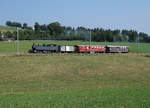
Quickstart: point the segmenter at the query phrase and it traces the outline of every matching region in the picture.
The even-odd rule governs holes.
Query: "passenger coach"
[[[65,53],[72,53],[76,51],[76,47],[74,46],[69,46],[65,45],[67,46],[60,46],[60,52]]]
[[[100,53],[104,53],[106,51],[106,47],[105,46],[97,45],[77,45],[76,48],[77,46],[77,51],[80,53],[85,53],[83,52],[90,53],[88,52]]]
[[[129,51],[129,47],[127,46],[113,46],[109,45],[107,46],[106,47],[106,52],[109,53],[128,53]]]

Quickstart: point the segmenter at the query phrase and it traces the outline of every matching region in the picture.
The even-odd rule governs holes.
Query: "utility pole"
[[[139,50],[140,46],[139,35],[138,36],[138,53],[140,53],[140,48]]]
[[[17,50],[16,54],[19,55],[19,31],[17,26]]]
[[[92,53],[91,48],[91,29],[90,32],[90,55]]]

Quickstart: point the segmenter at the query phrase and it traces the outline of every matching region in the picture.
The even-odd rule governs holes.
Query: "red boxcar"
[[[104,53],[106,50],[106,46],[98,45],[77,45],[77,51],[82,53],[87,52],[91,52],[100,53]]]

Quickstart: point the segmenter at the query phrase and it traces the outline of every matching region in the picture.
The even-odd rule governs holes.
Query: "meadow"
[[[146,108],[150,107],[150,93],[149,95],[150,87],[150,56],[145,54],[141,55],[135,54],[111,54],[89,55],[67,54],[54,54],[50,55],[24,55],[20,56],[12,55],[11,56],[1,55],[0,58],[0,108]]]
[[[0,25],[0,30],[3,31],[16,31],[16,27],[12,27],[4,26]]]
[[[41,44],[42,46],[43,42],[45,44],[50,44],[65,45],[88,45],[90,44],[89,42],[79,41],[20,41],[19,44],[19,49],[20,53],[25,54],[27,54],[29,49],[31,49],[33,43],[37,44]],[[130,47],[130,53],[150,53],[150,44],[148,43],[138,43],[140,44],[135,43],[121,42],[92,42],[91,44],[94,45],[119,45],[123,46],[121,45],[126,45]],[[16,54],[17,44],[16,40],[15,42],[0,42],[0,54],[5,54],[7,55]]]

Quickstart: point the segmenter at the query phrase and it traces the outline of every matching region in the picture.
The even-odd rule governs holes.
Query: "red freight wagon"
[[[100,53],[104,53],[106,50],[106,46],[94,45],[77,45],[77,51],[82,53],[87,52],[91,52]]]

